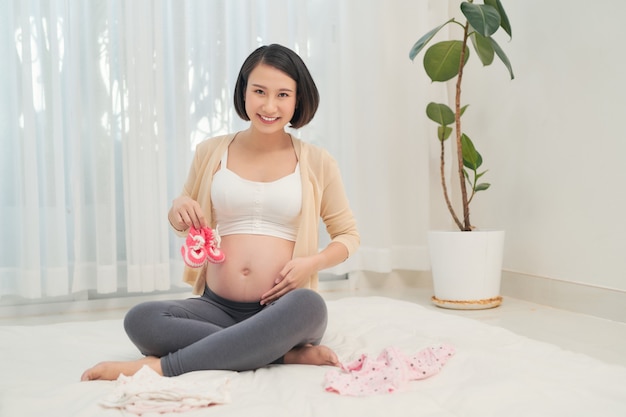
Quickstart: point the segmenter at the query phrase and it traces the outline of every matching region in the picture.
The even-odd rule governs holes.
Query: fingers
[[[262,305],[268,305],[280,298],[283,294],[277,293],[267,293],[262,296],[260,303]]]
[[[178,213],[180,217],[182,222],[188,227],[192,227],[199,229],[206,226],[206,220],[199,207],[195,207],[185,207],[181,209]]]
[[[194,215],[192,219],[195,228],[199,229],[207,226],[207,223],[203,213],[198,203],[194,201],[195,205],[194,204],[193,211]]]
[[[260,303],[262,305],[266,305],[271,303],[277,300],[284,295],[296,287],[293,283],[281,277],[276,280],[276,285],[269,290],[269,291],[262,295]]]
[[[283,268],[274,283],[276,284],[261,297],[261,304],[265,305],[275,301],[290,291],[301,286],[302,282],[310,275],[309,268],[302,268],[306,260],[303,258],[291,259]]]
[[[278,284],[273,287],[267,292],[261,296],[260,305],[267,305],[275,301],[287,292],[284,287],[280,286]]]
[[[182,196],[173,201],[172,211],[174,215],[173,217],[179,224],[175,225],[179,230],[188,228],[193,226],[194,228],[199,229],[207,225],[207,222],[199,203],[187,196]]]
[[[206,220],[198,204],[194,201],[190,207],[184,207],[179,213],[184,223],[189,227],[193,226],[194,228],[199,229],[206,226]]]

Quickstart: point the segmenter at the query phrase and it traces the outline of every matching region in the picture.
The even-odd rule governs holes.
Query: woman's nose
[[[276,109],[277,108],[276,101],[275,99],[271,97],[267,97],[264,103],[263,107],[265,111],[270,112],[274,112]]]

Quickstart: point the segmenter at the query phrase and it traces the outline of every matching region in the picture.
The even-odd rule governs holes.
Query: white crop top
[[[211,197],[216,221],[220,235],[245,234],[267,235],[281,238],[292,241],[296,240],[299,218],[302,202],[302,190],[299,163],[293,173],[272,182],[256,182],[242,178],[227,167],[228,149],[221,159],[220,169],[214,174],[211,191]]]

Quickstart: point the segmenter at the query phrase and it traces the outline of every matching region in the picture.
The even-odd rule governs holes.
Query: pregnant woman
[[[238,115],[250,123],[246,130],[206,140],[198,145],[183,192],[174,201],[168,215],[172,227],[182,237],[195,230],[216,229],[220,236],[220,248],[225,260],[218,263],[207,262],[198,268],[186,268],[184,278],[200,297],[183,300],[146,302],[133,307],[126,315],[124,325],[130,339],[145,357],[136,361],[100,363],[82,373],[82,380],[117,379],[120,374],[132,375],[145,365],[162,375],[173,376],[197,370],[252,370],[271,364],[338,365],[338,358],[330,348],[320,345],[327,323],[326,303],[317,292],[317,272],[345,261],[359,246],[359,236],[337,164],[327,151],[292,137],[284,128],[301,128],[311,121],[318,107],[319,94],[309,71],[299,56],[288,48],[275,44],[258,48],[245,61],[239,73],[234,94],[234,105]],[[331,242],[320,251],[318,247],[318,224],[320,217],[325,224]]]

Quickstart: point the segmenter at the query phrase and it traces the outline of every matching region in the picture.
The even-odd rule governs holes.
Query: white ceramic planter
[[[505,231],[473,231],[469,232],[451,231],[430,231],[428,238],[434,289],[433,303],[440,307],[456,309],[483,309],[496,307],[501,304],[500,286]]]

